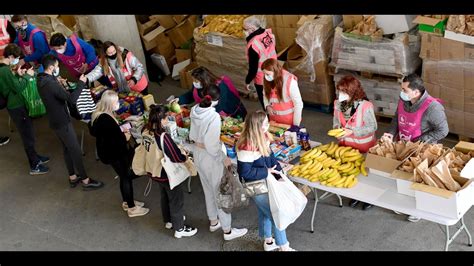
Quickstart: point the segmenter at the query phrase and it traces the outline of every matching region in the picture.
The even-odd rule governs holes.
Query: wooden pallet
[[[304,103],[304,108],[307,109],[328,114],[332,114],[333,112],[333,104],[327,105],[314,103],[303,101]]]

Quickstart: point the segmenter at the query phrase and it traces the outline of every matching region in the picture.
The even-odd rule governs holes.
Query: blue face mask
[[[404,93],[406,92],[401,91],[400,94],[401,99],[405,101],[410,101],[411,99],[408,94]]]

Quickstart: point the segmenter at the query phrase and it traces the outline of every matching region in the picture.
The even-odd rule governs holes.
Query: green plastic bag
[[[27,87],[24,89],[22,94],[25,101],[25,104],[28,111],[30,117],[35,118],[33,117],[38,117],[43,115],[46,114],[46,109],[44,103],[43,103],[38,91],[37,86],[36,78],[32,78],[28,80],[28,82]]]

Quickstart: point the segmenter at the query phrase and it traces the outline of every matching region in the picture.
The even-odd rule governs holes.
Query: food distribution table
[[[379,207],[414,216],[446,226],[446,236],[445,251],[448,251],[449,246],[458,235],[464,230],[468,237],[468,246],[472,246],[472,240],[471,235],[464,222],[464,212],[461,218],[455,219],[445,217],[416,209],[415,197],[404,195],[397,192],[396,180],[369,173],[369,176],[358,175],[359,182],[352,188],[342,188],[328,187],[320,184],[319,182],[315,183],[299,177],[288,177],[293,181],[300,184],[307,185],[313,191],[315,199],[311,221],[311,233],[314,233],[314,220],[318,202],[328,197],[331,193],[336,195],[339,199],[339,206],[342,207],[342,202],[340,196],[346,197],[368,203]],[[450,235],[449,226],[453,226],[459,223],[460,221],[461,225],[451,237]],[[326,192],[319,198],[317,190],[325,191]]]

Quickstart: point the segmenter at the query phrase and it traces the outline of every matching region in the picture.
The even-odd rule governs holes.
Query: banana
[[[304,158],[309,158],[317,152],[318,150],[314,148],[315,149],[311,149],[308,153],[301,157]]]
[[[339,146],[336,144],[334,145],[333,146],[333,147],[327,150],[326,153],[329,155],[333,155],[335,151]]]
[[[333,169],[330,169],[326,172],[321,176],[320,175],[320,179],[326,180],[327,178],[328,180],[329,175],[333,173]]]
[[[349,167],[343,170],[339,170],[342,171],[340,172],[347,173],[353,170],[354,169],[354,165],[352,163],[348,163],[351,165]]]
[[[343,171],[350,168],[351,166],[351,164],[350,163],[346,163],[341,165],[338,167],[339,172],[340,171]]]
[[[358,183],[358,179],[355,177],[353,177],[352,182],[349,183],[347,187],[347,188],[351,188],[357,184]]]
[[[326,160],[322,162],[324,168],[330,168],[333,163],[334,165],[335,161],[333,159],[329,158],[328,159],[330,160]]]
[[[320,151],[324,152],[329,148],[330,144],[329,143],[321,146],[318,146],[319,150],[322,150]]]
[[[331,182],[335,181],[340,178],[340,176],[337,171],[333,171],[330,175],[328,175],[329,178],[327,180],[328,183],[333,183]]]
[[[344,129],[338,128],[334,129],[329,130],[327,134],[330,136],[334,136],[338,135],[342,132],[344,132]]]
[[[334,153],[334,154],[336,158],[340,158],[340,152],[345,148],[347,147],[339,146],[341,147],[338,147]]]
[[[318,161],[321,162],[329,157],[327,155],[326,153],[323,153],[318,157],[314,159]]]
[[[343,185],[343,187],[348,187],[348,185],[352,182],[354,177],[356,176],[352,175],[349,175],[351,176],[347,176],[347,178]]]
[[[338,134],[333,137],[339,138],[345,135],[346,134],[345,131],[343,131]]]
[[[318,178],[320,179],[324,179],[323,176],[331,169],[323,169],[323,170],[317,173]]]
[[[349,175],[353,175],[358,176],[356,175],[360,174],[360,171],[357,167],[352,170],[353,171],[348,172]]]
[[[344,162],[354,162],[359,159],[360,159],[362,155],[357,155],[353,156],[349,156],[351,157],[347,156],[346,158],[346,156],[341,160]]]
[[[339,159],[337,159],[335,164],[333,165],[332,166],[332,167],[337,169],[341,164],[343,162]]]
[[[313,159],[321,155],[322,153],[322,151],[318,149],[317,148],[317,152],[315,154],[311,155],[311,157],[309,158]]]
[[[340,185],[337,185],[334,187],[341,188],[343,187],[343,184],[338,184]]]
[[[347,157],[350,157],[358,155],[361,155],[359,151],[355,149],[353,149],[353,150],[344,154],[346,158]]]
[[[336,186],[340,185],[342,186],[345,182],[347,179],[347,177],[342,177],[344,178],[341,178],[335,182],[332,184]]]
[[[315,178],[315,176],[311,176],[309,179],[310,182],[318,182],[319,180],[320,179],[316,176]]]
[[[353,148],[351,147],[343,147],[343,149],[341,149],[339,153],[339,157],[343,157],[343,155],[347,152]]]
[[[309,168],[309,167],[312,163],[313,162],[308,162],[304,164],[300,170],[300,172],[303,172]]]
[[[311,169],[310,173],[314,174],[320,171],[323,167],[323,165],[319,162],[317,162],[316,165],[317,166],[315,166]]]
[[[360,170],[361,172],[364,176],[368,176],[368,175],[365,165],[365,160],[360,166]]]

